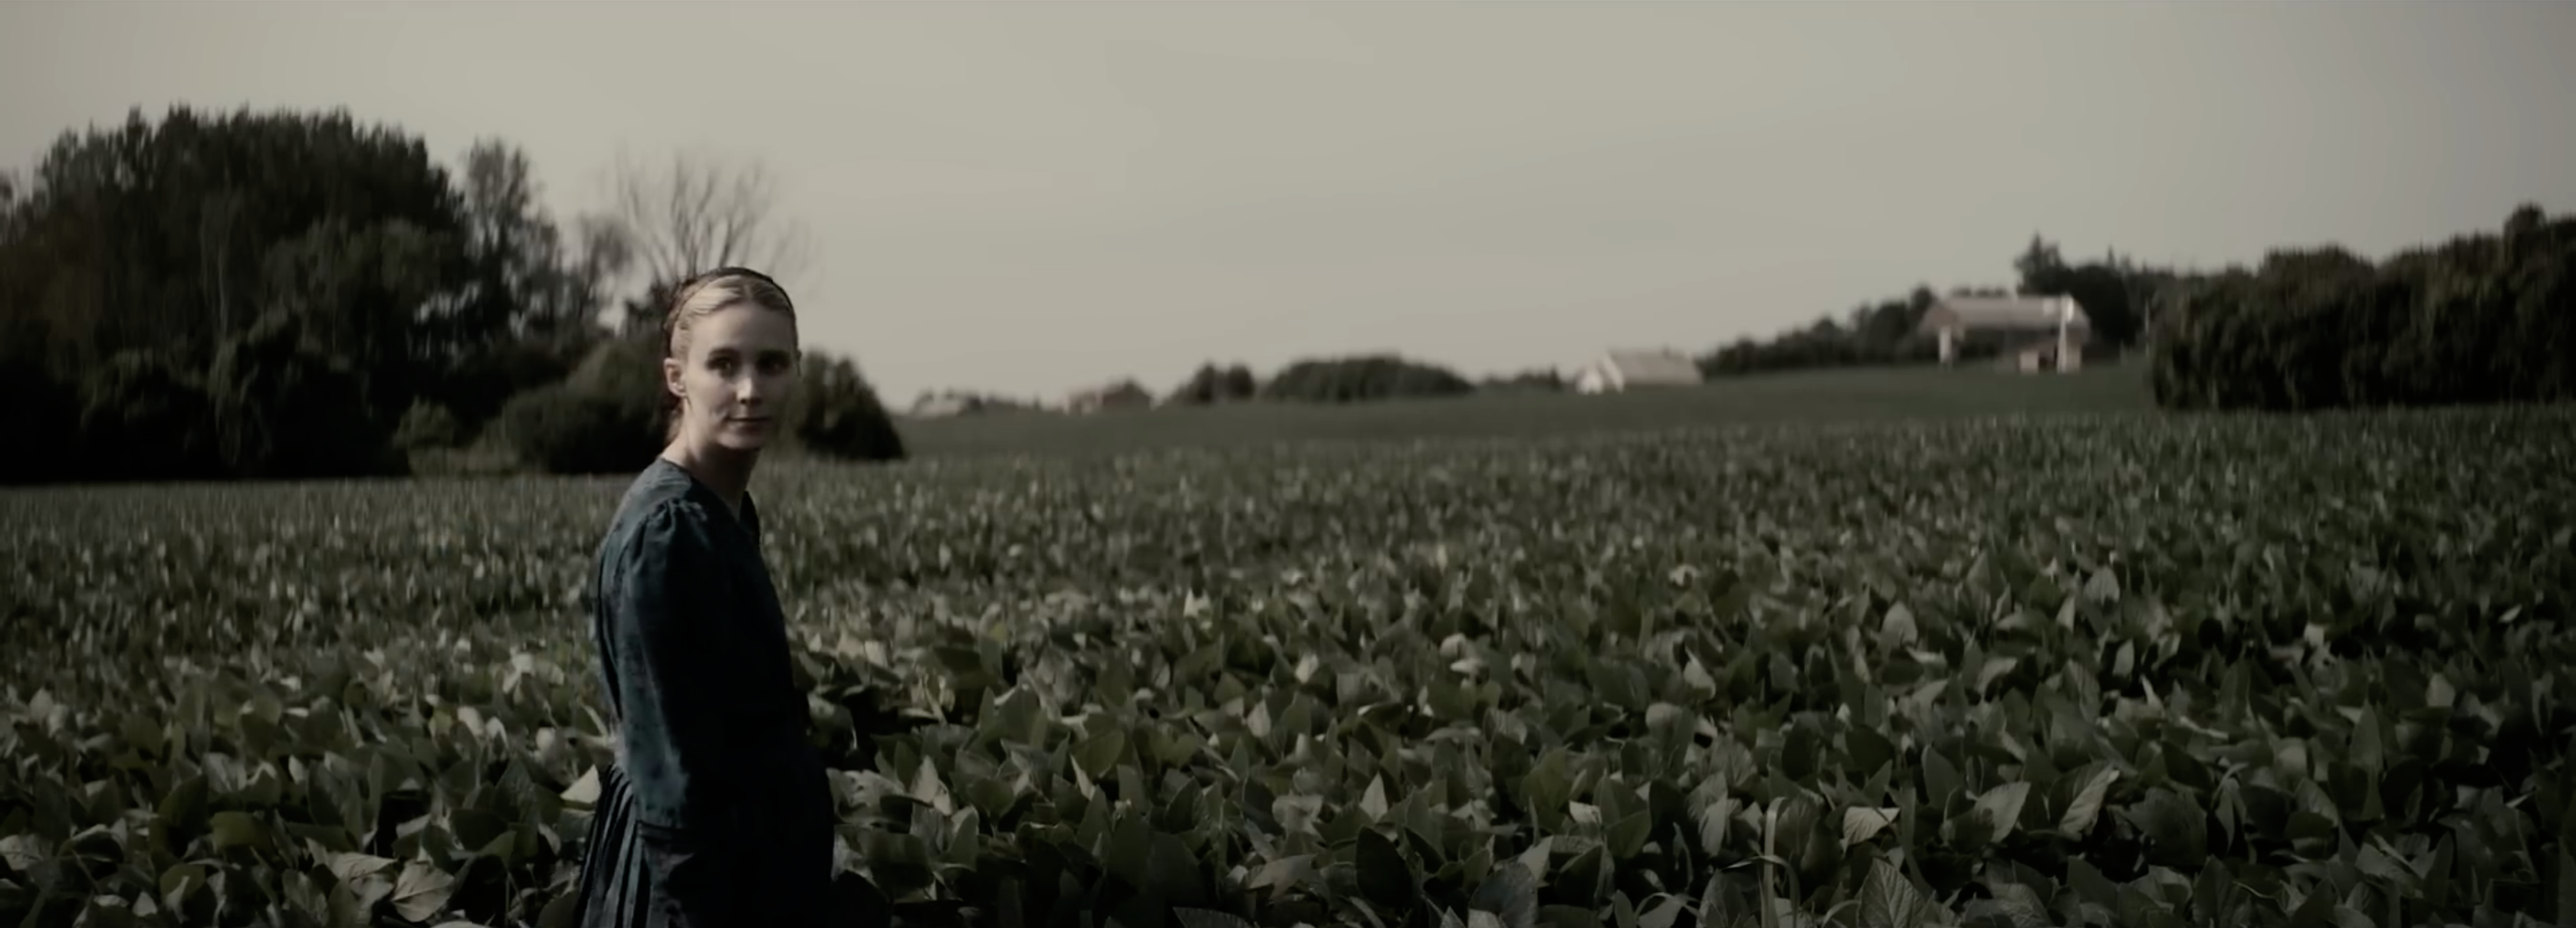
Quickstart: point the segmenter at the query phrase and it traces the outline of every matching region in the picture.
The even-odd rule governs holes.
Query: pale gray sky
[[[1479,373],[1578,364],[1609,345],[1703,349],[1745,333],[1765,334],[1913,286],[2005,282],[2011,256],[2038,230],[2085,256],[2113,247],[2151,261],[2248,262],[2272,245],[2337,241],[2371,255],[2500,223],[2519,201],[2576,211],[2576,3],[2330,3],[1139,2],[895,3],[22,3],[0,3],[0,161],[23,169],[65,128],[119,122],[129,107],[348,107],[359,119],[400,124],[451,164],[477,135],[525,145],[559,214],[599,205],[599,176],[615,157],[699,145],[767,161],[811,233],[812,261],[794,280],[809,343],[853,353],[893,403],[946,385],[1042,395],[1120,375],[1165,390],[1203,359],[1242,360],[1265,373],[1300,355],[1393,349]]]

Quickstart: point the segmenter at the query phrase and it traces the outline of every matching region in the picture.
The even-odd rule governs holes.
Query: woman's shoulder
[[[694,484],[685,471],[660,458],[636,478],[620,501],[601,546],[600,556],[607,560],[642,548],[692,544],[705,538],[711,514],[692,491]]]

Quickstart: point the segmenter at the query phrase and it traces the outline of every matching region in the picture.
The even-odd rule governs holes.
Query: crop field
[[[2553,408],[2273,418],[2082,415],[1489,439],[934,459],[875,470],[793,464],[757,484],[842,816],[845,897],[868,918],[973,926],[1557,926],[1922,925],[2520,926],[2576,919],[2570,838],[2576,410]],[[581,599],[590,553],[623,481],[517,480],[28,491],[0,495],[0,925],[557,925],[574,881],[604,739]]]

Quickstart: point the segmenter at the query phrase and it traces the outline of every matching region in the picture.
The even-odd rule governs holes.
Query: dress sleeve
[[[666,834],[704,838],[721,825],[732,757],[719,709],[724,695],[720,650],[711,646],[724,612],[726,575],[701,511],[684,501],[664,504],[646,516],[614,587],[609,632],[619,665],[620,732],[641,824]]]

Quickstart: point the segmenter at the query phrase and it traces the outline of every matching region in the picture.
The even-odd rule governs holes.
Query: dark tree
[[[2302,410],[2576,399],[2576,217],[2547,218],[2535,207],[2523,207],[2507,219],[2501,235],[2467,235],[2433,247],[2402,252],[2377,265],[2337,247],[2276,251],[2252,269],[2235,268],[2163,287],[2155,326],[2153,384],[2159,403],[2171,408]]]
[[[1210,405],[1251,400],[1257,396],[1259,386],[1249,368],[1239,363],[1221,368],[1211,362],[1202,364],[1188,379],[1170,394],[1168,402],[1177,405]]]
[[[906,456],[903,441],[876,393],[851,360],[820,352],[810,352],[804,360],[798,400],[791,417],[795,436],[804,448],[819,455],[847,460],[879,462],[901,460]]]
[[[1456,396],[1473,392],[1475,385],[1448,368],[1409,360],[1393,355],[1369,355],[1330,359],[1302,360],[1290,364],[1261,388],[1263,399],[1327,403],[1346,403],[1414,397]]]
[[[610,337],[616,282],[640,256],[662,262],[792,258],[763,175],[679,157],[668,174],[620,176],[626,215],[559,222],[540,206],[542,189],[524,152],[498,139],[475,142],[453,175],[430,158],[420,139],[391,127],[358,124],[345,111],[204,113],[178,106],[154,122],[134,110],[120,125],[64,133],[29,174],[0,173],[0,383],[16,405],[13,431],[53,453],[11,456],[0,481],[319,476],[398,472],[409,450],[464,446],[486,432],[540,469],[640,466],[658,446],[652,395],[604,372],[616,367],[657,382],[661,285],[632,300],[634,343]],[[835,401],[850,415],[882,414],[872,398]],[[648,209],[653,192],[685,194],[684,201]],[[848,378],[825,392],[865,391],[864,381]]]

